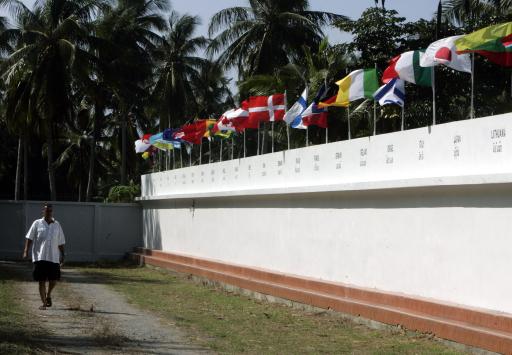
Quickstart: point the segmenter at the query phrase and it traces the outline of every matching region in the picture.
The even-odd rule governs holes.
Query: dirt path
[[[46,335],[39,339],[52,354],[85,354],[205,354],[210,352],[190,344],[184,334],[174,326],[129,304],[122,295],[99,283],[91,277],[73,269],[63,269],[62,280],[52,294],[53,307],[43,310],[37,309],[41,304],[36,283],[30,281],[31,264],[2,263],[0,267],[21,273],[27,281],[20,282],[22,293],[20,297],[31,314],[31,319],[42,328]]]

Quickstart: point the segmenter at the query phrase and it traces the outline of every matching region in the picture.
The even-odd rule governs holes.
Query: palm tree
[[[51,200],[56,200],[57,196],[55,177],[54,154],[54,137],[59,125],[65,121],[69,121],[73,118],[72,85],[72,74],[76,62],[82,63],[87,61],[85,49],[90,22],[96,11],[102,4],[101,0],[50,0],[35,4],[33,10],[29,9],[18,0],[5,0],[16,23],[16,28],[10,32],[13,36],[17,34],[20,42],[16,49],[6,60],[4,64],[5,74],[8,80],[23,72],[27,73],[23,79],[26,83],[26,111],[32,120],[41,120],[44,134],[46,138],[48,174]]]
[[[512,8],[512,0],[448,0],[443,4],[443,8],[445,11],[445,16],[449,19],[459,24],[469,22],[467,21],[473,22],[482,16],[502,16],[511,14]]]
[[[6,31],[8,28],[7,24],[8,24],[7,18],[5,17],[0,16],[0,62],[4,56],[9,54],[11,52],[12,48],[10,42],[10,40],[6,33]]]
[[[196,108],[194,117],[218,117],[228,109],[234,107],[234,100],[229,86],[231,79],[226,78],[223,68],[219,63],[211,61],[205,61],[200,68],[197,81],[193,83],[196,100]]]
[[[380,0],[381,2],[382,8],[385,9],[385,0]],[[375,0],[375,6],[378,6],[379,0]]]
[[[88,156],[90,152],[89,147],[89,142],[91,138],[90,126],[91,120],[90,121],[91,113],[85,107],[77,113],[77,119],[66,125],[64,130],[62,130],[56,140],[64,144],[64,149],[54,162],[57,169],[65,165],[66,167],[66,177],[69,182],[76,186],[78,195],[78,202],[83,201],[83,194],[86,183]]]
[[[162,39],[157,33],[165,30],[166,24],[160,13],[168,8],[168,3],[163,0],[119,0],[115,8],[105,8],[97,24],[97,35],[99,39],[97,46],[97,53],[102,66],[100,74],[101,80],[109,85],[112,92],[112,103],[115,116],[120,124],[121,142],[121,174],[120,184],[125,185],[127,181],[127,136],[129,121],[129,116],[142,117],[144,109],[143,105],[152,85],[154,56],[157,46],[161,43]]]
[[[169,127],[173,124],[183,123],[186,113],[191,113],[190,107],[195,106],[196,102],[192,83],[200,81],[200,69],[206,65],[206,59],[197,56],[197,52],[208,44],[207,39],[201,36],[197,37],[192,36],[200,22],[198,17],[186,15],[180,16],[173,11],[168,19],[168,30],[163,35],[163,40],[157,52],[156,75],[156,83],[153,93],[155,101],[159,108],[160,130]]]
[[[312,51],[316,51],[323,37],[322,26],[323,26],[346,17],[326,12],[313,11],[309,10],[309,0],[249,0],[249,7],[234,7],[221,10],[212,17],[209,28],[210,37],[220,31],[212,41],[207,52],[212,55],[222,52],[219,59],[222,64],[228,67],[237,66],[243,79],[254,74],[271,74],[274,70],[287,64],[291,61],[300,61],[303,46],[309,46]]]

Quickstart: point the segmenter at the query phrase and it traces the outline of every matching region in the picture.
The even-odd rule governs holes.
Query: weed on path
[[[122,295],[75,269],[64,268],[62,274],[63,281],[58,284],[52,295],[53,306],[45,310],[39,310],[40,302],[37,284],[29,280],[31,264],[13,263],[0,263],[0,281],[4,287],[0,287],[0,305],[4,306],[0,314],[0,353],[12,354],[39,353],[59,354],[64,353],[93,354],[201,354],[208,353],[206,349],[191,343],[183,333],[176,328],[163,323],[157,318],[127,303]]]

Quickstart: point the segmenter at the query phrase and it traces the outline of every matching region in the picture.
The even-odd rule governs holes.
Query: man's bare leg
[[[56,280],[50,280],[49,283],[49,287],[47,295],[47,299],[50,298],[51,298],[51,293],[55,286],[56,286],[57,282]]]
[[[44,281],[39,281],[39,291],[43,306],[40,307],[40,309],[46,309],[46,282]]]

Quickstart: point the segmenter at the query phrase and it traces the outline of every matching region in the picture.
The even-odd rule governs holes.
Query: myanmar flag
[[[386,84],[395,78],[397,78],[417,85],[426,86],[432,86],[432,82],[431,78],[432,74],[432,67],[421,67],[420,62],[423,56],[425,55],[423,51],[416,50],[414,51],[409,51],[393,58],[390,62],[388,67],[384,72],[382,78],[382,82]]]
[[[376,69],[361,69],[352,72],[347,76],[336,83],[339,88],[336,98],[332,103],[332,100],[320,102],[318,106],[323,107],[333,106],[346,107],[353,101],[364,98],[373,98],[373,94],[378,88],[378,82]]]
[[[502,24],[488,27],[464,36],[460,38],[455,42],[457,54],[466,53],[477,53],[484,56],[490,60],[490,61],[502,66],[512,67],[512,22]]]

